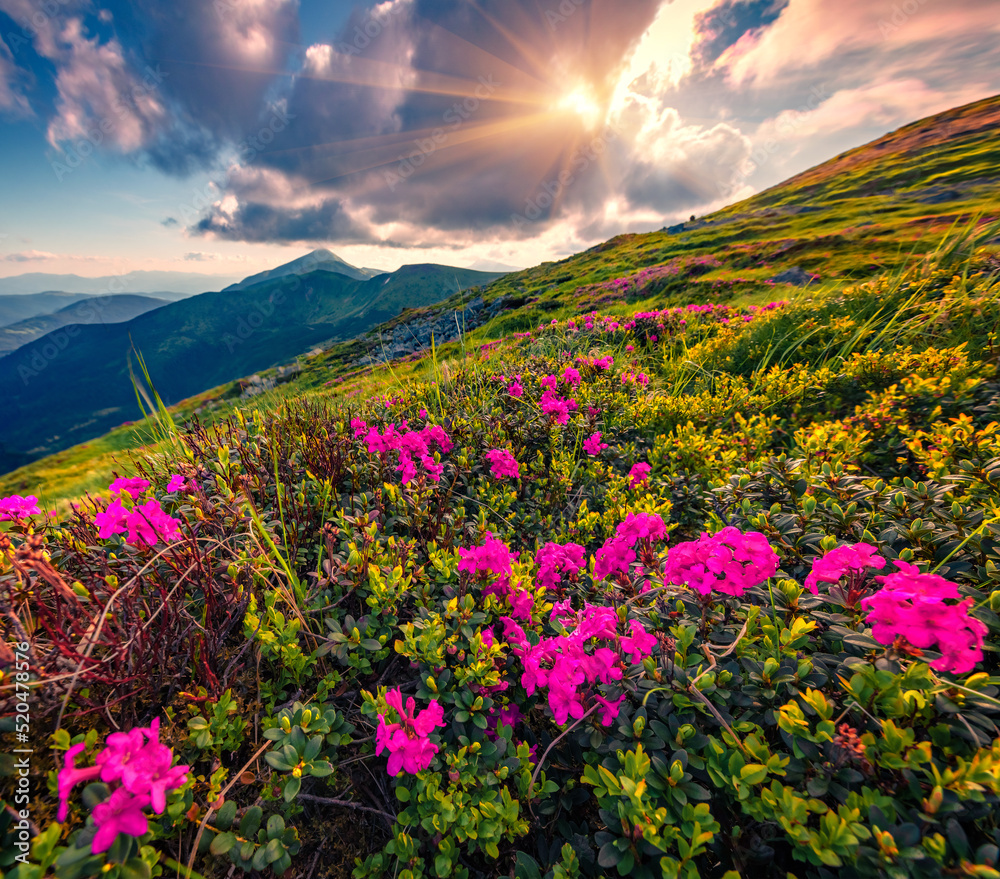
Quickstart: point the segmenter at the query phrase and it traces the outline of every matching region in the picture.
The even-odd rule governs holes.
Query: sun
[[[602,116],[602,108],[589,87],[585,86],[578,86],[564,94],[556,103],[554,109],[559,112],[576,115],[587,129],[596,127]]]

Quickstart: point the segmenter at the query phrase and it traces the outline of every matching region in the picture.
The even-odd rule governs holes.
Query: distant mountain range
[[[169,404],[223,383],[287,361],[323,341],[351,338],[398,314],[402,309],[432,304],[463,290],[490,282],[500,275],[438,265],[413,265],[367,278],[350,277],[344,270],[353,268],[337,259],[324,261],[338,269],[296,274],[294,264],[303,269],[302,259],[272,271],[272,279],[224,291],[207,293],[167,304],[123,322],[77,326],[72,338],[64,338],[66,327],[37,339],[0,359],[0,397],[5,403],[4,418],[0,419],[0,473],[98,435],[123,422],[140,416],[127,365],[133,345],[142,354],[158,392]],[[316,262],[324,262],[322,250]]]
[[[44,292],[20,295],[0,295],[0,328],[40,315],[50,314],[85,299],[89,298],[88,294],[48,291]]]
[[[88,297],[49,314],[40,314],[0,328],[0,357],[10,353],[34,340],[63,327],[74,325],[109,324],[125,321],[166,304],[166,300],[130,294],[120,294],[111,296]]]
[[[168,300],[175,300],[207,291],[219,290],[239,280],[236,276],[223,276],[198,273],[160,271],[134,271],[126,274],[95,277],[84,277],[73,274],[30,273],[9,277],[0,278],[0,296],[32,294],[50,291],[95,295],[113,295],[125,293],[149,295]]]

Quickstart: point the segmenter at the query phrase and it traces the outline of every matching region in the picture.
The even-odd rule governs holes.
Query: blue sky
[[[995,0],[628,0],[387,0],[376,5],[312,0],[0,0],[0,276],[39,271],[100,275],[137,269],[184,270],[242,276],[290,259],[315,246],[329,247],[353,263],[388,269],[414,262],[531,264],[568,255],[621,232],[644,231],[725,205],[919,117],[1000,92],[1000,17]]]

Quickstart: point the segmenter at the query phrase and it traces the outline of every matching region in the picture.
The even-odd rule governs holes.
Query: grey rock
[[[806,286],[818,282],[818,276],[808,273],[799,266],[793,266],[768,279],[777,283],[786,283],[798,286]]]

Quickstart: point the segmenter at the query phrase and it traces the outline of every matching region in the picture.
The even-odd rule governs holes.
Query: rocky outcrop
[[[507,297],[501,297],[487,305],[482,297],[477,297],[465,305],[464,309],[445,309],[431,310],[411,320],[401,322],[370,337],[371,346],[366,354],[351,365],[356,366],[382,363],[430,349],[432,335],[436,346],[457,339],[463,334],[487,322],[507,308]]]
[[[782,271],[767,280],[777,283],[786,283],[798,286],[806,286],[818,282],[820,276],[808,272],[796,265]]]

